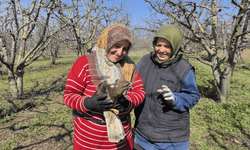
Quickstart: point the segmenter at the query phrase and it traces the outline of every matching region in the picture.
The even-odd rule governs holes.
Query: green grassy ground
[[[49,60],[41,60],[28,67],[24,76],[24,90],[27,95],[35,94],[36,96],[31,97],[21,103],[31,103],[25,110],[21,110],[9,116],[6,116],[0,120],[1,132],[5,134],[0,134],[0,144],[1,150],[6,149],[20,149],[24,148],[29,149],[35,148],[38,149],[66,149],[72,146],[73,119],[70,109],[65,106],[63,102],[63,91],[67,74],[76,58],[63,56],[57,60],[58,64],[54,66],[49,66]],[[250,149],[250,106],[249,81],[250,71],[241,67],[241,64],[237,64],[230,88],[230,95],[227,103],[219,104],[214,102],[215,91],[213,87],[213,79],[210,68],[196,61],[191,61],[191,64],[195,66],[196,70],[196,78],[202,97],[197,105],[190,111],[191,117],[190,121],[191,125],[191,129],[190,150],[209,150],[213,149],[218,150],[222,149],[235,150],[245,150]],[[8,89],[7,78],[4,76],[0,78],[0,92],[4,89]],[[11,106],[5,99],[1,98],[0,109],[2,112]],[[131,56],[136,63],[142,55]],[[132,112],[132,124],[134,121],[134,116]]]

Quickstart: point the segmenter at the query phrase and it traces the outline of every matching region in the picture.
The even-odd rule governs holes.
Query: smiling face
[[[110,61],[114,63],[115,63],[123,59],[127,54],[129,49],[130,43],[130,42],[126,40],[122,40],[118,42],[112,46],[108,52],[107,57],[109,60]]]
[[[172,51],[172,49],[171,45],[169,41],[163,38],[158,38],[156,42],[155,47],[154,47],[156,55],[160,61],[164,61],[168,59],[171,55]]]

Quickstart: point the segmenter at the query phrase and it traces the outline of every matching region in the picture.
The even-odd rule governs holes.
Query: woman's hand
[[[162,89],[158,89],[157,92],[161,93],[163,97],[168,103],[172,104],[173,103],[175,99],[173,94],[171,90],[165,85],[162,85]]]
[[[96,91],[92,97],[89,97],[85,98],[85,100],[83,102],[85,108],[89,110],[107,111],[108,110],[111,108],[113,108],[114,104],[109,100],[106,100],[107,96],[106,94],[98,95],[95,94],[97,93]]]

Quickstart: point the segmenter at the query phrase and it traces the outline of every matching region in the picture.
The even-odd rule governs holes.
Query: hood
[[[130,42],[130,46],[132,42],[131,33],[128,28],[124,25],[119,23],[115,23],[104,29],[99,37],[99,38],[97,42],[97,47],[106,51],[107,54],[109,50],[115,43],[116,43],[122,40],[128,40]]]
[[[156,36],[154,38],[153,43],[153,47],[155,47],[156,42],[157,38],[163,38],[167,40],[171,43],[172,49],[172,53],[170,57],[166,60],[164,61],[160,61],[156,55],[154,50],[152,54],[153,55],[155,60],[164,67],[165,67],[173,61],[177,54],[184,54],[184,53],[181,49],[181,48],[183,41],[183,37],[181,31],[174,25],[166,25],[157,31]]]

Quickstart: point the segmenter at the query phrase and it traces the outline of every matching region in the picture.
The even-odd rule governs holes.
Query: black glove
[[[129,107],[129,100],[125,97],[122,95],[119,99],[114,106],[115,109],[119,110],[119,112],[122,112]]]
[[[113,108],[114,104],[110,101],[106,100],[107,96],[106,94],[100,95],[97,96],[96,93],[97,93],[96,91],[92,97],[89,97],[85,98],[84,102],[83,103],[85,108],[89,110],[94,110],[103,111],[110,110],[108,109]]]

